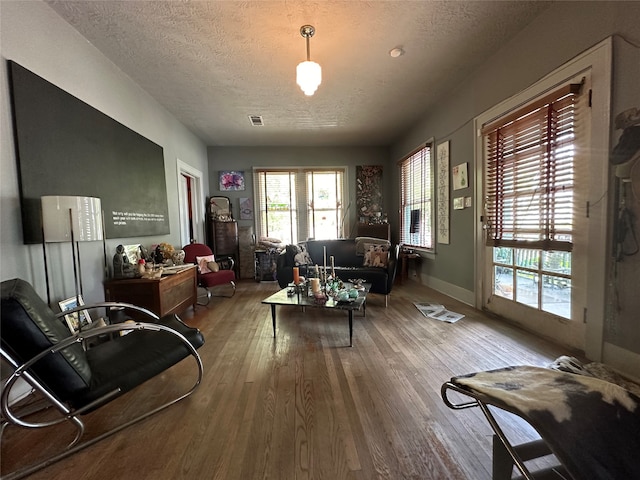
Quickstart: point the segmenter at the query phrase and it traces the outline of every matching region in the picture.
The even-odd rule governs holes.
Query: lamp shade
[[[321,67],[318,63],[310,61],[304,61],[297,65],[297,83],[308,97],[309,96],[313,95],[321,83],[322,78]]]
[[[72,238],[71,233],[73,227],[73,240],[78,241],[95,241],[103,239],[101,199],[93,197],[71,196],[42,196],[41,201],[44,241],[48,243],[57,242],[70,242]],[[68,215],[71,210],[71,217]]]

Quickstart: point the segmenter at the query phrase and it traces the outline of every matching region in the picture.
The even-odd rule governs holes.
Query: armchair
[[[185,254],[184,262],[189,263],[193,263],[197,265],[198,271],[197,275],[198,287],[204,289],[206,293],[198,296],[198,300],[206,297],[206,301],[198,302],[201,305],[207,305],[212,295],[211,289],[217,286],[229,284],[232,288],[231,297],[235,294],[236,287],[235,282],[234,262],[232,257],[227,257],[216,259],[214,269],[210,269],[207,264],[214,261],[213,251],[207,245],[199,243],[192,243],[183,247]]]
[[[97,442],[174,404],[190,395],[200,383],[204,371],[197,349],[204,344],[204,338],[198,330],[187,326],[175,314],[159,318],[150,311],[133,305],[110,302],[81,306],[63,313],[67,314],[84,309],[119,306],[139,311],[149,316],[152,323],[138,322],[109,325],[71,335],[68,329],[25,280],[13,279],[1,282],[0,356],[14,370],[4,383],[0,403],[2,414],[1,438],[9,426],[29,428],[42,428],[69,422],[76,430],[75,439],[61,452],[5,475],[3,479],[22,478]],[[111,429],[81,442],[85,428],[81,416],[96,410],[175,365],[189,356],[194,358],[197,368],[197,379],[188,391],[169,401]],[[56,413],[55,418],[32,416],[44,409],[23,408],[10,402],[10,393],[18,378],[26,381],[34,393],[46,403],[45,408]],[[106,339],[102,342],[86,350],[84,340],[100,336]],[[127,335],[119,335],[124,330],[130,331]]]

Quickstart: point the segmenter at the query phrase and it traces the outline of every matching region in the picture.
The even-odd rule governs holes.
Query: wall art
[[[251,198],[245,197],[239,197],[240,219],[243,220],[249,220],[253,219],[253,203]]]
[[[220,171],[219,182],[219,186],[221,191],[245,191],[244,171]]]
[[[356,198],[357,214],[359,218],[365,222],[372,218],[379,218],[383,209],[383,192],[382,181],[383,167],[374,165],[364,165],[362,166],[356,166]]]
[[[89,196],[100,198],[103,214],[105,239],[112,239],[163,235],[170,233],[169,213],[163,148],[62,89],[16,63],[9,61],[12,100],[14,111],[16,149],[19,153],[18,160],[23,238],[25,244],[42,244],[41,209],[40,197],[44,195],[73,196]],[[43,105],[47,112],[43,114]]]
[[[468,177],[468,163],[463,163],[453,167],[453,189],[456,190],[467,188],[469,186]]]
[[[449,141],[445,141],[437,146],[437,210],[438,214],[437,219],[437,242],[443,244],[450,244],[449,235]]]

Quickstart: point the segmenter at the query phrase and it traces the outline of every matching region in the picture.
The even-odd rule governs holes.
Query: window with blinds
[[[580,89],[580,84],[571,84],[540,99],[533,104],[512,113],[484,127],[482,131],[485,139],[486,157],[486,171],[485,186],[486,202],[485,221],[487,246],[502,247],[511,247],[568,252],[572,250],[574,174],[574,164],[576,125],[576,96]]]
[[[309,238],[322,239],[333,239],[343,237],[343,191],[344,171],[340,169],[332,169],[322,170],[317,169],[306,172],[307,200],[307,229]]]
[[[258,235],[280,239],[285,243],[297,243],[308,238],[327,239],[340,238],[344,236],[344,209],[343,205],[345,168],[316,168],[312,169],[284,168],[282,169],[254,169],[254,186],[258,219]]]
[[[432,144],[428,143],[399,162],[400,169],[401,191],[400,205],[401,209],[400,228],[400,242],[405,245],[420,248],[432,249],[434,241],[433,236],[433,177]]]
[[[257,198],[256,202],[257,206],[259,236],[277,238],[285,243],[289,244],[298,242],[297,227],[298,222],[296,186],[297,172],[293,170],[255,170],[254,175],[254,186]]]

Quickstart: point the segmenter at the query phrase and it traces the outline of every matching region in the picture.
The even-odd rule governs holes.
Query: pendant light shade
[[[305,61],[297,65],[297,83],[308,97],[314,94],[321,82],[321,67],[318,63],[310,61]]]
[[[306,25],[301,27],[300,31],[301,35],[306,39],[307,55],[307,60],[298,64],[296,71],[297,71],[297,83],[308,97],[309,96],[313,95],[321,83],[322,79],[321,67],[318,63],[310,61],[310,57],[309,38],[314,35],[315,31],[314,27],[310,25]]]

